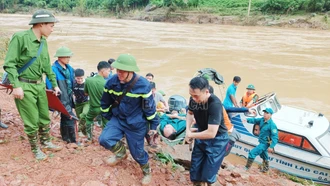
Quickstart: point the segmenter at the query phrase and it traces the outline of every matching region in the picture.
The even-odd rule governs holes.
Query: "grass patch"
[[[173,158],[169,153],[157,152],[156,155],[156,160],[161,162],[161,163],[166,165],[170,165],[172,166],[172,170],[174,170],[178,168],[178,165],[175,163]]]
[[[280,173],[288,179],[294,182],[302,184],[308,186],[306,185],[311,186],[323,186],[322,184],[318,184],[311,180],[308,180],[300,178],[297,177],[286,173]]]

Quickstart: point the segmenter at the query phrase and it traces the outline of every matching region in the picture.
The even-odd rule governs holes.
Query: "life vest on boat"
[[[253,100],[254,96],[258,95],[255,93],[254,93],[249,96],[247,95],[247,91],[244,96],[242,98],[242,105],[243,107],[247,107],[248,103],[252,100]],[[255,105],[256,104],[252,104],[252,105],[247,108],[249,108]]]
[[[224,107],[223,108],[223,113],[224,123],[227,128],[228,132],[232,132],[233,130],[233,125],[230,120],[228,115]]]

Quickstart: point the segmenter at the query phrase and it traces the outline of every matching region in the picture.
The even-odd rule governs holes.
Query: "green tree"
[[[21,2],[18,1],[20,0],[0,0],[0,11],[4,10],[5,9],[12,8]]]
[[[75,0],[50,0],[49,3],[49,7],[54,8],[58,8],[59,10],[67,12],[72,10],[73,7],[75,7]]]
[[[38,1],[35,3],[38,8],[46,8],[47,3],[45,2],[47,1]]]
[[[111,11],[119,12],[132,9],[132,8],[136,8],[145,6],[150,2],[147,0],[107,0],[109,1],[104,1],[103,4],[105,8]]]
[[[330,11],[330,0],[326,0],[324,6],[324,10],[326,11]]]
[[[75,9],[77,12],[79,16],[84,17],[86,15],[87,9],[86,0],[77,0]]]
[[[32,6],[36,5],[36,1],[32,0],[24,0],[23,3],[24,5],[28,6]]]
[[[285,13],[294,12],[302,9],[304,2],[304,0],[267,0],[262,6],[261,8],[262,12],[267,13]]]
[[[321,11],[324,9],[325,4],[325,0],[309,0],[307,9],[310,11],[314,12]]]

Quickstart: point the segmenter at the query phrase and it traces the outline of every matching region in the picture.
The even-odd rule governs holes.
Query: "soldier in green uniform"
[[[88,142],[91,142],[93,138],[93,126],[94,118],[101,114],[100,106],[100,101],[102,97],[104,91],[104,87],[106,82],[105,78],[109,77],[110,71],[110,65],[109,63],[105,61],[102,61],[97,64],[98,74],[92,77],[87,78],[85,84],[84,90],[86,95],[89,95],[90,100],[89,101],[89,106],[90,104],[89,110],[86,116],[86,130],[87,134]],[[102,117],[102,127],[104,127],[107,122],[107,120],[106,119]]]
[[[53,32],[54,25],[57,20],[52,13],[47,10],[38,10],[33,15],[29,25],[33,25],[31,29],[15,33],[12,37],[8,47],[8,51],[5,60],[4,69],[8,74],[8,78],[13,87],[13,95],[15,99],[16,106],[24,123],[24,130],[28,137],[31,147],[31,149],[37,160],[43,160],[48,157],[40,150],[48,150],[55,151],[61,150],[61,147],[54,145],[50,140],[49,132],[50,128],[50,119],[48,109],[48,102],[45,90],[45,84],[42,78],[43,74],[46,74],[54,88],[54,94],[58,95],[60,92],[56,82],[55,75],[52,71],[46,38]],[[18,71],[22,66],[30,61],[33,57],[37,57],[36,59],[29,67],[19,74]],[[41,149],[38,143],[38,134],[41,145]],[[41,48],[40,55],[37,55],[39,48]]]

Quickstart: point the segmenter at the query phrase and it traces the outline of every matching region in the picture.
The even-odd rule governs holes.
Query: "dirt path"
[[[50,131],[54,137],[54,143],[64,146],[63,150],[57,153],[52,154],[48,154],[49,158],[45,161],[39,162],[35,161],[31,152],[27,138],[23,130],[23,124],[18,114],[14,104],[12,96],[5,95],[4,91],[0,91],[0,95],[2,114],[2,122],[9,126],[8,130],[0,129],[0,139],[6,141],[0,145],[0,186],[7,185],[103,185],[120,185],[124,186],[131,185],[140,185],[140,181],[142,177],[142,172],[131,156],[125,161],[114,167],[110,167],[104,164],[103,160],[112,154],[96,143],[89,146],[75,149],[65,144],[60,140],[59,127],[59,119],[53,119],[52,125],[56,126]],[[151,159],[151,164],[153,171],[153,185],[188,185],[188,174],[178,174],[169,170],[158,162]],[[95,128],[97,137],[100,133],[100,128]]]

